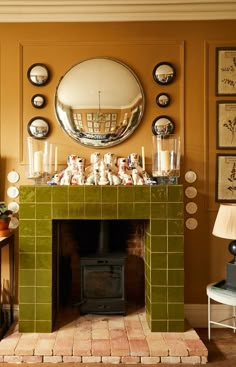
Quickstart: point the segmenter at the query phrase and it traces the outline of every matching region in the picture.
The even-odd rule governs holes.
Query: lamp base
[[[227,289],[236,290],[236,264],[233,259],[232,261],[227,263],[227,272],[226,283],[226,287]]]

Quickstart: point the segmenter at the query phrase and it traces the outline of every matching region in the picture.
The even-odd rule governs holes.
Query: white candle
[[[50,144],[49,149],[49,173],[53,172],[52,171],[52,144]]]
[[[55,150],[55,164],[54,168],[55,172],[57,172],[57,168],[58,158],[58,148],[56,145]]]
[[[169,151],[165,150],[160,152],[161,154],[161,170],[164,171],[169,171],[170,169],[170,156]]]
[[[28,160],[29,166],[29,170],[28,174],[30,178],[31,177],[33,176],[33,167],[34,169],[33,164],[33,145],[32,138],[30,137],[28,137]]]
[[[37,173],[42,173],[43,167],[43,152],[41,151],[36,151],[34,154],[34,172]]]
[[[142,166],[144,172],[145,170],[145,158],[144,147],[143,145],[141,150],[142,152]]]

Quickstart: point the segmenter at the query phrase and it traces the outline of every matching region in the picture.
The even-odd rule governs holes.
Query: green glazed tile
[[[158,319],[160,320],[167,319],[168,312],[166,311],[168,310],[167,305],[166,303],[160,304],[162,303],[152,303],[151,306],[151,313],[152,319]]]
[[[168,268],[171,269],[183,269],[184,267],[184,254],[182,253],[172,253],[168,254]]]
[[[167,254],[165,253],[151,253],[151,269],[166,269],[167,267]]]
[[[85,215],[85,207],[84,203],[81,203],[75,202],[73,203],[69,203],[69,213],[68,217],[72,219],[74,218],[77,219],[77,218],[84,219]]]
[[[118,219],[135,219],[135,215],[134,206],[132,203],[119,203],[118,206]]]
[[[51,219],[52,215],[51,214],[51,208],[52,208],[51,204],[37,204],[36,207],[36,218],[39,219]]]
[[[35,303],[35,287],[21,287],[20,285],[19,290],[19,303]]]
[[[51,303],[47,303],[49,304],[36,304],[36,320],[51,320],[52,315],[51,312],[51,307],[52,309]]]
[[[30,203],[31,202],[35,202],[35,186],[20,186],[19,191],[19,202],[22,203],[26,202]]]
[[[111,203],[107,204],[102,203],[102,207],[101,205],[102,211],[102,219],[117,219],[118,217],[117,206],[116,202],[115,204]]]
[[[50,237],[36,237],[36,252],[52,252],[52,238]]]
[[[184,250],[184,236],[182,235],[178,236],[168,236],[168,251],[171,252],[183,252]]]
[[[32,270],[28,269],[20,269],[19,272],[19,285],[22,286],[35,286],[35,271],[33,268]]]
[[[118,203],[128,203],[126,202],[133,203],[134,201],[134,186],[119,186],[118,189]]]
[[[151,234],[154,235],[167,235],[167,221],[165,220],[158,220],[152,219],[151,222]]]
[[[180,320],[178,319],[183,320],[184,318],[184,304],[171,303],[169,304],[168,305],[168,313],[169,319]]]
[[[52,290],[51,292],[51,287],[46,287],[46,286],[44,287],[36,287],[36,302],[39,303],[50,303],[51,301],[51,296]]]
[[[134,189],[134,201],[137,202],[144,202],[149,203],[150,201],[150,187],[148,186],[135,186]]]
[[[19,256],[19,268],[22,269],[34,269],[35,267],[35,254],[29,253],[20,253]]]
[[[20,237],[19,240],[19,251],[22,252],[35,252],[35,237]]]
[[[183,202],[183,186],[181,185],[168,185],[168,201],[171,202]]]
[[[145,233],[145,248],[149,249],[150,251],[151,249],[151,245],[152,237],[154,236],[150,236],[148,233]]]
[[[102,195],[102,199],[101,199],[103,203],[117,203],[118,193],[118,188],[114,186],[103,186],[101,187]]]
[[[22,333],[35,332],[35,322],[33,321],[23,321],[19,320],[18,326],[19,328],[19,332]]]
[[[79,203],[84,202],[84,186],[69,186],[69,202],[72,203]]]
[[[167,320],[160,321],[158,320],[152,320],[150,323],[150,327],[153,332],[166,332],[168,331]]]
[[[51,333],[52,331],[52,325],[51,321],[46,321],[36,320],[35,325],[35,332],[38,333]]]
[[[69,208],[68,203],[53,203],[52,208],[52,218],[55,219],[68,219],[69,215]]]
[[[168,203],[168,208],[167,213],[168,211],[167,215],[169,219],[171,218],[176,219],[180,218],[179,219],[183,218],[184,213],[183,208],[183,204],[181,203]]]
[[[49,270],[45,269],[40,269],[36,270],[36,285],[39,286],[48,286],[52,281],[52,271],[50,268]]]
[[[84,189],[85,199],[85,203],[95,203],[93,202],[100,203],[101,201],[101,196],[102,191],[100,186],[85,186]]]
[[[66,203],[68,202],[69,194],[69,187],[67,186],[53,186],[51,187],[52,193],[52,199],[53,203],[59,202],[63,203],[66,202]]]
[[[36,205],[34,204],[29,204],[21,203],[20,206],[19,215],[20,219],[34,219],[36,214]]]
[[[166,270],[162,270],[158,269],[159,270],[151,270],[151,281],[152,285],[166,285],[167,283],[167,272]]]
[[[152,252],[167,252],[167,236],[151,236],[151,243],[150,248]]]
[[[167,217],[167,207],[166,203],[151,203],[151,218],[162,219],[166,219]]]
[[[168,285],[173,286],[183,286],[184,284],[184,271],[182,270],[168,270]]]
[[[19,233],[20,236],[35,236],[35,220],[26,220],[22,219],[24,220],[20,220]]]
[[[184,288],[183,286],[181,287],[168,287],[168,302],[174,303],[172,302],[183,303],[184,301]]]
[[[36,236],[41,236],[50,237],[52,234],[52,221],[50,220],[36,220]]]
[[[168,219],[168,234],[171,235],[180,235],[184,233],[184,231],[183,220],[174,220],[170,219],[169,221]]]
[[[168,325],[168,331],[171,332],[184,332],[185,330],[185,325],[184,321],[169,320]]]
[[[166,202],[167,200],[167,185],[159,185],[157,186],[151,186],[151,201],[154,202]]]
[[[36,185],[36,202],[51,202],[51,194],[52,190],[51,187],[37,187]]]
[[[165,287],[152,286],[151,289],[151,298],[152,302],[157,303],[166,303],[167,301],[167,288]]]
[[[136,219],[148,219],[150,216],[150,207],[149,203],[134,203],[134,214]]]
[[[101,211],[101,203],[86,203],[85,206],[85,218],[88,219],[101,219],[102,214]]]
[[[34,320],[35,318],[35,304],[21,304],[20,308],[19,309],[19,316],[20,320]]]
[[[50,254],[42,253],[44,254],[38,253],[36,256],[36,269],[51,269],[52,265],[52,255]]]

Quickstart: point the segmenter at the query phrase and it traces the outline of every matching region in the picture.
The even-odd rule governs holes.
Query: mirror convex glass
[[[137,127],[140,122],[143,115],[144,107],[144,95],[142,87],[137,77],[131,69],[122,63],[116,60],[108,58],[92,58],[77,64],[67,71],[58,84],[55,97],[55,107],[56,115],[62,127],[67,134],[82,145],[100,148],[106,148],[118,144],[130,136]]]

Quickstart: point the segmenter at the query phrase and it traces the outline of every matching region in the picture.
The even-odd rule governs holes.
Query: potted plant
[[[8,227],[11,219],[12,211],[8,209],[4,202],[0,202],[0,237],[4,237],[8,235],[10,231]]]

